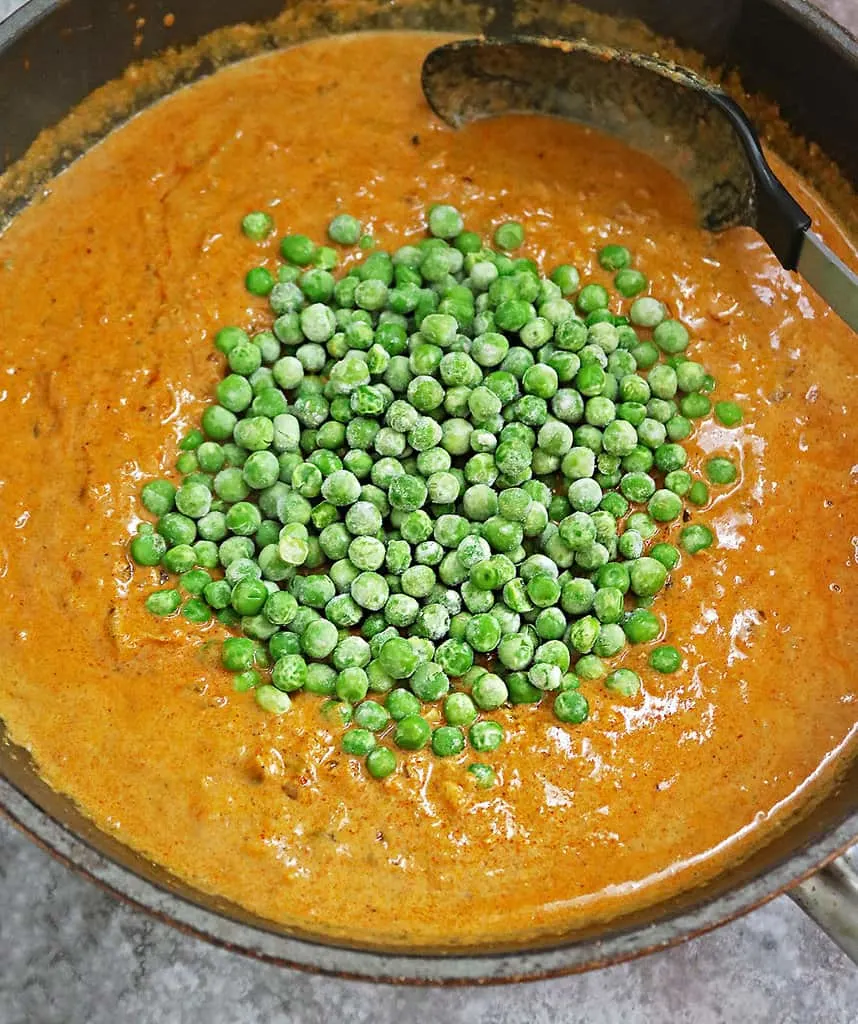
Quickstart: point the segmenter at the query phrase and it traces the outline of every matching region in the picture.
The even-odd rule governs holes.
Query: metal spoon
[[[536,112],[565,118],[599,129],[653,156],[687,184],[696,203],[703,228],[716,232],[739,224],[753,227],[761,234],[785,269],[797,270],[842,319],[858,332],[858,277],[810,229],[811,219],[770,169],[749,119],[731,98],[687,69],[655,58],[580,41],[517,37],[507,40],[475,39],[456,42],[433,49],[423,63],[422,80],[424,95],[435,113],[454,128],[476,119],[516,112]]]

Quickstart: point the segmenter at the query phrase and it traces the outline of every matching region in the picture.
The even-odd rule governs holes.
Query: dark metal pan
[[[95,827],[68,798],[52,791],[40,778],[29,756],[6,739],[0,722],[0,808],[37,842],[116,894],[171,923],[219,944],[273,962],[320,972],[384,981],[461,984],[523,980],[592,969],[676,944],[734,918],[787,891],[858,960],[858,881],[841,854],[858,838],[858,762],[846,767],[839,787],[744,861],[699,888],[610,922],[538,942],[505,948],[395,950],[333,944],[313,934],[284,930],[226,901],[193,889]],[[571,39],[585,33],[599,42],[623,45],[628,39],[622,21],[591,17],[592,12],[642,19],[649,29],[701,53],[710,64],[737,68],[747,88],[773,100],[796,133],[817,144],[855,186],[858,180],[858,43],[803,0],[700,0],[688,5],[670,0],[589,0],[582,6],[501,1],[490,7],[475,1],[412,0],[394,5],[381,0],[347,8],[327,0],[304,0],[300,31],[260,31],[259,46],[272,46],[335,32],[384,28],[421,28],[502,37],[518,32]],[[24,153],[41,130],[58,122],[83,98],[139,60],[171,46],[189,45],[210,31],[242,21],[261,22],[280,13],[281,0],[137,0],[33,0],[0,26],[0,172]],[[0,192],[0,222],[20,205],[20,197]],[[183,80],[212,71],[210,63],[184,69]],[[73,146],[60,155],[57,166],[77,155]],[[141,93],[140,105],[157,97],[156,89]],[[847,223],[857,211],[841,210]],[[164,24],[167,13],[175,14],[175,24]]]

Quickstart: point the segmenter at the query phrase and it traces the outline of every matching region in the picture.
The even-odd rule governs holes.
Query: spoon
[[[686,183],[696,204],[702,227],[713,232],[739,225],[753,227],[764,238],[784,268],[798,271],[848,325],[858,332],[858,278],[810,228],[811,219],[768,166],[757,135],[743,110],[725,93],[683,67],[656,58],[581,41],[516,37],[507,40],[473,39],[448,43],[429,52],[422,69],[422,89],[433,112],[455,128],[473,120],[505,114],[535,112],[569,119],[603,131],[654,157]]]

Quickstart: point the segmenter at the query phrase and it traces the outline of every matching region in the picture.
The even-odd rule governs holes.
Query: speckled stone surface
[[[786,897],[777,900],[746,918],[672,951],[585,976],[510,988],[447,991],[398,989],[318,978],[255,963],[183,935],[119,903],[61,866],[0,820],[0,1024],[197,1024],[256,1024],[328,1024],[339,1020],[354,1024],[400,1024],[437,1019],[450,1024],[790,1024],[854,1024],[858,1019],[858,971]],[[858,33],[858,0],[827,0],[830,12]],[[17,6],[16,0],[0,0],[0,19]]]

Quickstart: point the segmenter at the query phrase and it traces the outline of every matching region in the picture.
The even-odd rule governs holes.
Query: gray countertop
[[[756,1022],[771,1024],[853,1024],[858,1018],[858,971],[786,897],[779,899],[743,919],[674,950],[589,975],[511,988],[445,991],[398,989],[312,977],[250,961],[185,936],[119,903],[59,864],[0,820],[0,1024],[110,1024],[131,1019],[139,1024],[246,1024],[262,1020],[276,1024],[324,1024],[345,1019],[350,1024],[406,1024],[432,1016],[451,1024],[644,1024],[726,1024]],[[828,0],[820,5],[858,32],[858,0]],[[0,0],[0,19],[17,6],[17,0]]]

